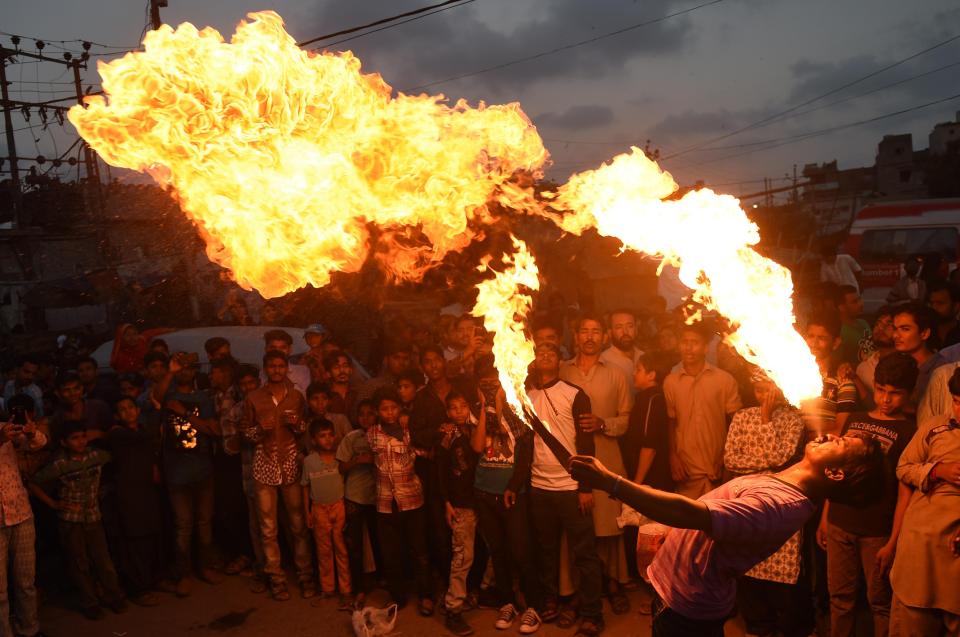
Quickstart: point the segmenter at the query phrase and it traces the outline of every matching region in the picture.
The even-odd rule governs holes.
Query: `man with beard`
[[[594,435],[596,456],[614,472],[625,476],[625,469],[617,438],[626,433],[632,401],[627,378],[618,368],[606,364],[600,360],[604,331],[603,324],[599,317],[584,315],[578,322],[574,336],[578,352],[577,356],[560,366],[560,378],[584,391],[590,399],[591,412],[580,416],[579,426],[585,431]],[[621,588],[629,579],[621,530],[616,521],[621,507],[604,493],[598,492],[594,494],[593,513],[598,553],[605,564],[611,604],[615,615],[629,612],[629,602]]]
[[[358,401],[358,393],[351,385],[354,369],[350,357],[341,350],[335,350],[324,356],[324,366],[330,375],[330,386],[329,401],[327,408],[330,413],[344,414],[351,423],[356,423],[356,405]]]
[[[400,374],[411,368],[411,348],[405,341],[391,341],[385,346],[383,364],[378,375],[368,380],[361,385],[357,393],[357,402],[371,399],[374,393],[382,387],[394,386],[398,383]]]
[[[941,349],[960,343],[960,321],[957,320],[960,313],[960,290],[944,281],[938,281],[930,284],[927,294],[927,302],[936,315],[936,325],[932,339],[940,350]]]
[[[864,388],[869,389],[868,395],[872,393],[875,369],[880,359],[894,351],[893,334],[893,307],[884,305],[877,313],[872,329],[872,339],[875,350],[856,367],[856,376]]]
[[[610,340],[610,346],[601,353],[600,361],[606,365],[623,371],[628,381],[627,385],[632,396],[636,393],[632,381],[637,361],[643,352],[636,347],[637,329],[636,318],[632,311],[624,309],[617,309],[612,312],[610,316],[608,335]]]

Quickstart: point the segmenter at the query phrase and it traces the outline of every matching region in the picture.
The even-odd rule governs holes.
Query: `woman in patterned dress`
[[[733,417],[725,443],[724,465],[731,478],[749,474],[773,473],[790,464],[802,453],[804,427],[799,410],[787,404],[778,388],[760,369],[754,369],[751,380],[759,406],[741,409]],[[801,560],[801,532],[797,531],[778,551],[746,573],[738,582],[739,607],[746,623],[747,633],[751,635],[772,635],[779,632],[786,637],[806,637],[812,630],[809,596],[800,582]]]

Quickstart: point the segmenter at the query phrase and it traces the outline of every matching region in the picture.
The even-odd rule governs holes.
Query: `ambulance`
[[[852,222],[845,246],[846,252],[854,257],[862,267],[862,294],[867,312],[873,311],[883,305],[890,288],[903,276],[903,263],[907,256],[917,254],[929,257],[938,254],[942,256],[939,275],[944,277],[957,266],[960,253],[960,198],[895,201],[869,204],[860,209]]]

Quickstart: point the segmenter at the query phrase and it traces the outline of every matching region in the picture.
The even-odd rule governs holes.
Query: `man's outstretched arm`
[[[570,471],[575,480],[588,484],[591,488],[602,490],[633,508],[650,519],[670,527],[700,530],[709,533],[711,529],[711,518],[708,508],[702,502],[634,483],[611,472],[595,458],[590,456],[573,456],[570,461]]]

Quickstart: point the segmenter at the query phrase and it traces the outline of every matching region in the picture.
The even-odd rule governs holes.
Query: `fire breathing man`
[[[884,490],[883,449],[872,439],[849,437],[823,436],[806,445],[803,460],[776,474],[743,476],[724,484],[696,500],[631,482],[608,469],[594,457],[574,456],[569,463],[574,479],[604,491],[653,520],[672,527],[647,572],[657,595],[653,604],[653,637],[689,636],[722,637],[724,622],[735,606],[736,578],[770,555],[803,526],[824,499],[862,505]]]

